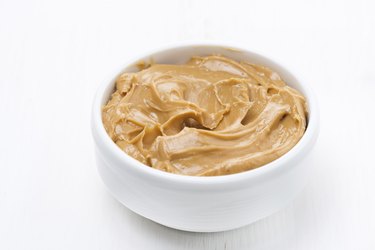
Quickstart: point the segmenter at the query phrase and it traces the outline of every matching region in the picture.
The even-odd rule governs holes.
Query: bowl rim
[[[155,180],[155,178],[161,181],[177,184],[193,185],[202,185],[206,186],[219,187],[218,185],[237,183],[237,184],[247,182],[250,180],[262,180],[266,178],[270,175],[277,175],[296,165],[292,163],[305,155],[312,147],[317,139],[319,128],[319,113],[318,106],[315,94],[306,82],[297,74],[288,70],[292,67],[284,67],[285,63],[281,63],[277,60],[258,50],[250,49],[244,46],[237,46],[232,43],[223,42],[217,43],[203,41],[195,42],[190,41],[188,42],[176,43],[151,50],[127,61],[123,66],[119,68],[106,78],[102,82],[97,90],[93,100],[91,119],[91,128],[95,144],[115,161],[124,165],[124,168],[131,173],[149,180]],[[150,57],[151,55],[173,49],[181,49],[188,47],[220,47],[237,51],[241,51],[248,52],[266,60],[276,65],[288,74],[295,78],[303,91],[309,109],[308,126],[303,136],[293,148],[283,155],[275,160],[262,166],[257,168],[233,174],[217,176],[192,176],[175,174],[152,168],[142,163],[123,152],[111,139],[105,130],[102,120],[102,103],[104,95],[115,77],[124,72],[124,69],[134,64],[144,58]]]

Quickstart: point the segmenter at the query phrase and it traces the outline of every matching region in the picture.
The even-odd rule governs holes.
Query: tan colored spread
[[[124,73],[117,79],[116,90],[103,110],[102,116],[105,129],[114,142],[127,154],[150,167],[177,174],[199,176],[227,175],[253,169],[273,161],[287,152],[298,142],[305,132],[307,115],[305,100],[301,93],[285,84],[278,74],[266,67],[245,62],[239,62],[220,56],[209,56],[205,57],[194,57],[184,65],[154,64],[136,73]]]

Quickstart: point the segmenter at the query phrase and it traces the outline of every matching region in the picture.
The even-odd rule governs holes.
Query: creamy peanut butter
[[[287,152],[298,142],[305,132],[307,115],[305,99],[298,91],[286,85],[277,73],[268,68],[246,62],[239,62],[220,56],[209,56],[205,57],[194,57],[184,65],[174,65],[154,64],[136,73],[124,73],[117,79],[116,90],[103,110],[102,116],[105,129],[114,142],[128,155],[151,167],[176,174],[200,176],[227,175],[253,169],[275,160]]]

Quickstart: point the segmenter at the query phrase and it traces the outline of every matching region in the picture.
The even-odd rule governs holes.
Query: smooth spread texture
[[[278,158],[287,152],[298,142],[305,132],[307,112],[304,97],[296,90],[286,85],[277,73],[265,67],[244,62],[239,62],[220,56],[210,56],[206,57],[194,57],[184,65],[174,65],[154,64],[136,73],[124,73],[117,79],[116,90],[102,112],[103,123],[108,134],[117,145],[130,156],[151,167],[176,174],[200,176],[223,175],[241,172],[259,167]]]

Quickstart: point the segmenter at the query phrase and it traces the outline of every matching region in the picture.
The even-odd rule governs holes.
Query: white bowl
[[[318,135],[318,112],[317,105],[314,95],[306,84],[279,64],[261,55],[244,49],[227,46],[204,44],[191,44],[169,48],[148,54],[130,62],[101,85],[94,100],[92,115],[92,132],[95,143],[97,163],[100,175],[114,197],[131,210],[138,214],[163,225],[182,230],[198,232],[211,232],[228,230],[244,226],[269,215],[282,208],[296,196],[306,184],[311,167],[307,162],[307,155],[315,143]],[[279,73],[288,84],[303,93],[307,100],[309,112],[309,117],[307,130],[299,142],[287,153],[273,162],[253,170],[225,176],[204,177],[184,176],[168,173],[146,166],[124,153],[110,138],[107,134],[102,123],[101,110],[114,90],[115,80],[121,73],[137,71],[135,64],[141,60],[162,63],[177,64],[186,62],[190,57],[198,55],[210,55],[220,54],[236,60],[247,61],[267,66]]]

